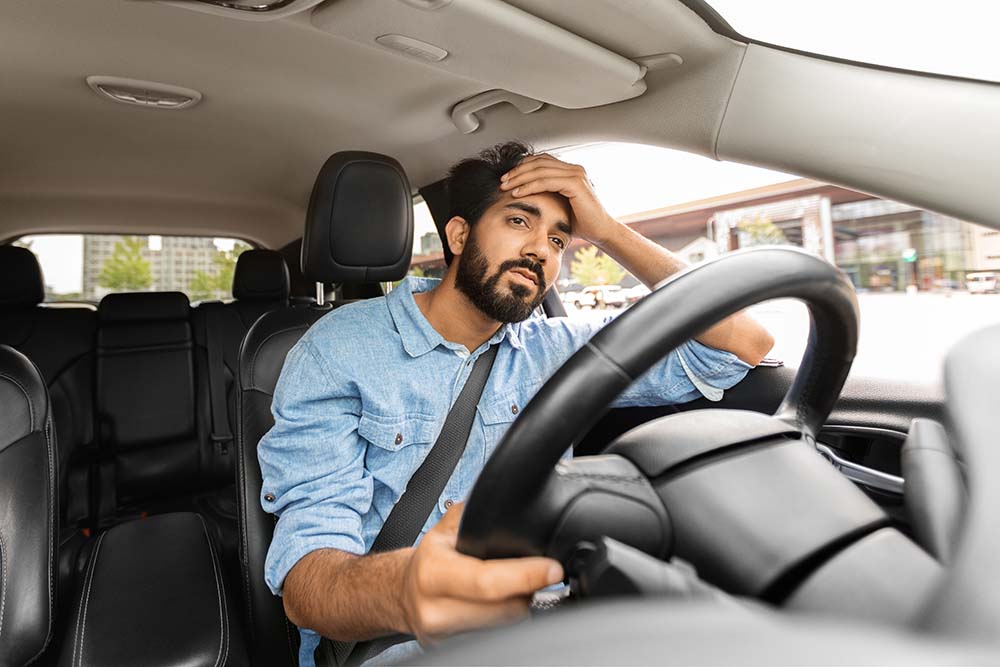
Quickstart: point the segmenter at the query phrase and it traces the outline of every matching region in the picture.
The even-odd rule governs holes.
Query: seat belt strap
[[[228,454],[228,446],[234,440],[229,426],[226,398],[222,344],[222,322],[220,318],[222,303],[202,304],[205,309],[205,328],[207,352],[208,376],[212,429],[210,438],[220,449],[223,455]]]
[[[412,546],[430,515],[465,451],[479,401],[493,366],[500,344],[494,344],[476,360],[469,377],[449,413],[434,445],[410,480],[405,491],[393,508],[368,553],[379,553]],[[392,645],[413,639],[402,634],[359,643],[335,641],[323,638],[316,652],[317,665],[331,667],[335,665],[342,667],[358,665]]]

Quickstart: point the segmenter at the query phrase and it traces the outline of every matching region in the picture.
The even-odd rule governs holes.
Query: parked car
[[[583,298],[590,297],[593,301],[593,307],[602,308],[612,307],[617,308],[626,305],[627,301],[626,291],[619,285],[594,285],[585,287],[582,291]]]
[[[966,285],[967,291],[971,294],[994,294],[998,292],[998,273],[989,271],[987,272],[975,272],[966,274]]]

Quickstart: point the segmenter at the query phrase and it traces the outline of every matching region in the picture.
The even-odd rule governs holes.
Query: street
[[[967,334],[984,327],[1000,323],[1000,295],[971,295],[965,292],[908,294],[898,293],[864,293],[858,295],[861,317],[861,332],[858,351],[852,370],[852,375],[892,379],[929,384],[940,383],[943,360],[948,350]],[[773,334],[777,343],[769,356],[780,359],[790,366],[798,366],[807,340],[809,320],[805,305],[793,300],[776,300],[751,307],[750,313]],[[571,305],[566,305],[569,317],[594,320],[625,311],[621,309],[594,310],[588,309],[577,310]]]

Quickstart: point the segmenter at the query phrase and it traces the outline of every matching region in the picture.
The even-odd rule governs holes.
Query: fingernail
[[[562,567],[558,564],[554,564],[549,568],[547,581],[548,580],[550,584],[554,584],[562,582],[564,577],[563,571]]]
[[[509,173],[506,173],[501,176],[501,180],[504,181],[508,179],[509,175]]]
[[[520,188],[515,188],[513,191],[513,195],[519,195],[521,190]]]

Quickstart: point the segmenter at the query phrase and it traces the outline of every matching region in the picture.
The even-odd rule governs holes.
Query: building
[[[1000,270],[1000,232],[946,216],[843,188],[806,179],[794,180],[627,216],[620,220],[692,263],[724,252],[755,245],[778,243],[798,246],[823,257],[840,267],[860,290],[903,290],[912,285],[922,290],[963,286],[966,272],[981,270]],[[568,277],[574,254],[587,243],[576,238],[564,256],[562,274]]]
[[[193,278],[199,271],[211,274],[217,270],[214,259],[219,251],[211,237],[145,236],[139,236],[146,243],[141,255],[149,262],[153,281],[150,291],[177,291],[188,292]],[[113,255],[115,246],[124,237],[115,235],[83,235],[83,258],[82,299],[97,301],[110,291],[98,284],[98,277],[104,263]],[[226,298],[230,294],[216,294],[213,298]]]

